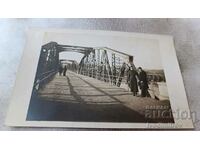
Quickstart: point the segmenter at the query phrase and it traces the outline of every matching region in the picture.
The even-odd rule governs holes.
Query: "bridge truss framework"
[[[101,80],[107,82],[108,82],[114,85],[120,86],[123,78],[125,74],[126,65],[133,62],[133,56],[118,51],[107,47],[85,47],[81,46],[63,45],[59,44],[55,42],[51,42],[42,46],[39,63],[38,66],[37,74],[37,78],[41,78],[41,76],[50,73],[54,74],[58,70],[59,66],[63,64],[67,65],[69,69],[80,74],[84,75]],[[79,64],[78,62],[77,62],[73,60],[59,60],[59,53],[63,52],[75,52],[83,54],[83,56]]]

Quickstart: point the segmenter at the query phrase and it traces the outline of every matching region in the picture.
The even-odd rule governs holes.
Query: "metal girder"
[[[53,48],[51,47],[56,47],[58,44],[55,42],[50,42],[48,43],[43,45],[42,48],[42,49],[46,49],[47,50]]]
[[[110,83],[115,85],[120,86],[125,75],[126,68],[128,63],[132,63],[134,57],[129,54],[125,53],[106,47],[89,47],[79,46],[67,45],[59,44],[55,42],[51,42],[42,46],[42,49],[52,49],[56,50],[57,53],[64,52],[75,52],[84,54],[79,64],[76,61],[72,60],[60,60],[60,62],[70,62],[72,63],[71,67],[75,66],[78,73],[102,80],[106,82],[110,82]],[[59,59],[59,55],[56,55],[57,59]],[[51,51],[51,57],[53,54]],[[50,58],[53,59],[52,57]]]
[[[78,46],[66,45],[59,44],[58,47],[69,48],[73,48],[86,49],[94,49],[91,47]]]
[[[58,48],[60,52],[67,51],[78,52],[79,53],[86,54],[92,52],[90,51],[94,51],[95,50],[91,47],[86,47],[78,46],[64,45],[59,45],[61,44],[57,45],[57,49]]]
[[[128,61],[130,57],[134,57],[132,55],[118,51],[107,47],[96,47],[93,49],[99,50],[97,49],[104,50],[105,50],[109,52],[114,53],[118,55],[124,59]]]
[[[60,62],[64,63],[67,62],[65,63],[69,62],[74,63],[78,65],[78,62],[74,60],[64,59],[60,59]]]
[[[65,61],[76,62],[75,60],[65,59],[60,59],[60,61]]]

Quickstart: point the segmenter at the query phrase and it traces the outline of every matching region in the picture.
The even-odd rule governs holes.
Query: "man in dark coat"
[[[146,97],[148,94],[148,89],[149,87],[148,86],[147,75],[145,71],[140,67],[138,69],[139,86],[141,90],[141,97]]]
[[[63,71],[63,76],[66,76],[67,66],[65,64]]]
[[[131,90],[132,93],[133,91],[133,96],[137,96],[138,89],[137,78],[138,74],[136,70],[133,66],[130,66],[128,71],[127,74],[127,81],[128,85]]]

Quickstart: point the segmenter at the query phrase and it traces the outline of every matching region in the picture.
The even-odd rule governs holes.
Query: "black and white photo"
[[[171,84],[182,85],[181,81],[174,82],[173,76],[177,76],[181,77],[176,63],[171,69],[175,68],[174,75],[170,71],[170,64],[176,60],[175,54],[168,52],[170,49],[172,38],[168,36],[163,36],[127,33],[117,32],[73,30],[61,31],[63,30],[50,30],[45,32],[34,30],[29,33],[31,36],[27,48],[32,47],[37,47],[37,55],[33,55],[34,61],[35,74],[32,75],[32,83],[29,84],[29,101],[26,102],[26,109],[23,114],[24,125],[35,126],[78,127],[101,128],[150,128],[157,125],[165,125],[159,128],[189,128],[192,126],[190,118],[186,120],[186,123],[182,123],[183,119],[176,117],[177,110],[175,108],[179,107],[175,97],[179,97],[181,95],[175,95],[177,87]],[[33,63],[28,59],[29,55],[26,59],[27,66]],[[177,124],[180,120],[182,124]],[[186,102],[183,107],[187,106]],[[41,37],[39,42],[38,37]]]

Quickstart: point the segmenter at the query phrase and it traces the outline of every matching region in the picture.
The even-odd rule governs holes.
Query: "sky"
[[[50,32],[46,33],[45,34],[43,42],[45,44],[52,41],[56,42],[59,44],[72,45],[77,46],[98,47],[108,47],[128,54],[134,56],[134,63],[136,67],[140,66],[145,69],[163,69],[160,56],[159,45],[158,41],[146,38],[140,38],[132,36],[107,35],[101,34],[94,34],[90,33],[86,34],[80,33],[48,33]],[[69,52],[64,52],[60,53],[60,59],[73,59],[78,61],[76,62],[79,62],[83,55],[79,53]]]

